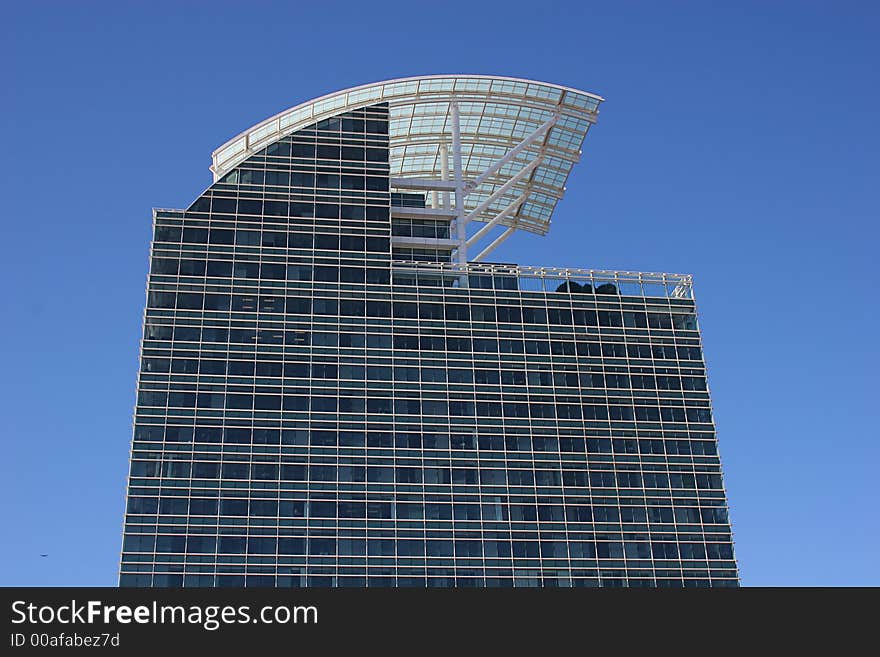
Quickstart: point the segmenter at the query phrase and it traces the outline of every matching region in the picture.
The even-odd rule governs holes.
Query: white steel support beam
[[[453,178],[455,185],[455,202],[457,239],[459,243],[457,258],[460,264],[467,264],[466,223],[470,217],[464,215],[464,185],[463,181],[459,107],[457,102],[453,101],[450,103],[453,159]]]
[[[510,227],[491,243],[473,259],[473,262],[479,262],[493,251],[498,246],[501,244],[516,231],[516,227]]]
[[[494,192],[484,201],[468,214],[465,220],[468,221],[475,218],[499,198],[503,196],[506,192],[524,177],[532,172],[541,162],[543,158],[543,153],[541,153],[503,185]]]
[[[444,183],[449,183],[449,173],[448,150],[447,144],[445,142],[441,142],[439,149],[441,164],[441,178]],[[441,207],[448,209],[450,208],[450,189],[454,189],[454,184],[453,182],[451,188],[448,187],[444,188]]]
[[[469,247],[473,246],[476,242],[484,236],[495,226],[501,221],[516,211],[523,202],[528,198],[530,191],[528,190],[523,193],[490,221],[467,240],[466,245]]]
[[[523,150],[527,148],[539,139],[545,136],[547,132],[558,120],[559,114],[555,113],[551,118],[531,133],[503,157],[497,161],[476,178],[470,181],[465,184],[465,194],[468,194],[497,172],[505,165],[518,156]]]

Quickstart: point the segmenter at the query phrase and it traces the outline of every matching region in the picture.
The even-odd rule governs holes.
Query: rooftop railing
[[[403,283],[410,275],[417,286],[466,287],[477,289],[516,290],[530,292],[550,292],[685,299],[693,299],[691,274],[682,274],[528,266],[493,263],[470,263],[464,264],[448,262],[437,263],[401,260],[394,260],[392,264],[396,280]]]

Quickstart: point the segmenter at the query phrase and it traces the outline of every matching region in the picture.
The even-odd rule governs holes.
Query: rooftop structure
[[[516,78],[464,75],[403,78],[339,91],[293,107],[255,125],[222,145],[212,154],[214,176],[217,181],[242,161],[271,143],[307,125],[343,112],[381,102],[388,103],[391,189],[430,191],[432,196],[428,208],[396,209],[392,216],[453,221],[456,227],[450,238],[440,243],[434,240],[407,240],[412,244],[454,248],[456,262],[481,261],[517,229],[545,235],[558,199],[562,198],[571,168],[581,158],[581,147],[589,129],[596,121],[602,97],[562,86]],[[469,259],[468,250],[486,240],[497,225],[505,229]],[[467,230],[472,222],[483,224],[479,230]]]

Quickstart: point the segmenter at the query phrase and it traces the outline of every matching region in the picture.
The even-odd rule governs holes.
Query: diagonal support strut
[[[465,196],[472,191],[501,169],[505,165],[517,157],[520,153],[546,134],[560,118],[558,112],[531,133],[510,151],[492,165],[476,178],[465,183]]]
[[[466,241],[466,246],[471,247],[480,239],[484,236],[495,226],[504,219],[516,211],[529,195],[529,190],[526,190],[515,200],[472,236]]]
[[[509,227],[497,238],[474,258],[473,257],[473,262],[479,262],[495,249],[516,231],[516,227]]]

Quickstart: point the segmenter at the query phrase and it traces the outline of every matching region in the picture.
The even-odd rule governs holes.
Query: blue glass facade
[[[485,265],[455,270],[432,263],[449,261],[449,250],[393,245],[394,237],[447,238],[449,223],[392,217],[392,207],[425,207],[424,195],[390,192],[388,106],[380,103],[325,120],[283,138],[245,160],[213,185],[185,211],[156,211],[120,575],[122,586],[736,586],[738,580],[694,304],[688,290],[643,286],[634,291],[612,281],[568,275],[525,276],[515,267]]]

